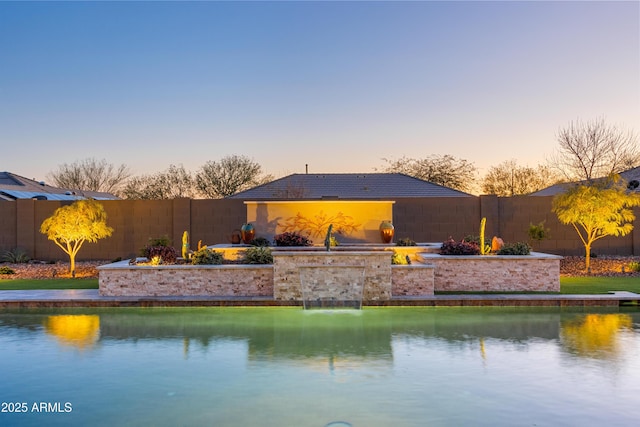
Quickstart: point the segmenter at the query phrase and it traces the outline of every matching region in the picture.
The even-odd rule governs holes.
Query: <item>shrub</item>
[[[148,246],[170,246],[171,242],[171,241],[168,236],[164,236],[156,238],[149,238],[147,245]]]
[[[143,249],[143,253],[142,255],[151,261],[155,257],[159,257],[163,264],[175,264],[177,257],[177,252],[173,247],[169,246],[148,246]]]
[[[470,243],[474,243],[478,245],[479,247],[480,240],[480,236],[478,235],[468,235],[463,238],[464,243],[465,242]]]
[[[27,263],[30,259],[26,252],[20,249],[16,248],[14,249],[5,251],[3,254],[2,259],[4,262],[15,263]]]
[[[2,266],[4,267],[0,267],[0,275],[10,275],[15,274],[15,271],[9,267],[7,266]]]
[[[532,240],[540,241],[549,237],[550,228],[545,228],[545,220],[537,224],[530,223],[529,225],[528,232],[529,238]]]
[[[274,242],[276,246],[311,246],[313,242],[306,237],[296,232],[285,232],[274,236]]]
[[[273,264],[273,257],[270,248],[262,246],[254,246],[244,251],[243,263],[250,264]]]
[[[260,247],[268,247],[270,244],[269,240],[263,237],[255,237],[250,243],[250,245]]]
[[[415,241],[407,237],[408,238],[404,238],[400,239],[396,242],[396,246],[415,246],[417,245]]]
[[[633,272],[640,272],[640,262],[633,261],[629,263],[627,267],[628,271]]]
[[[499,255],[529,255],[531,251],[531,247],[527,243],[521,242],[514,243],[508,243],[503,246],[497,253]]]
[[[409,258],[407,255],[403,255],[399,253],[394,251],[393,255],[392,256],[392,260],[391,260],[393,265],[407,265],[411,263]]]
[[[153,266],[163,265],[163,261],[161,257],[159,256],[154,256],[149,260],[149,264]]]
[[[206,247],[202,247],[202,248],[192,253],[191,262],[194,265],[218,265],[222,264],[224,259],[222,253],[211,250]]]
[[[451,238],[444,242],[443,241],[440,251],[440,255],[479,255],[480,253],[479,245],[474,242],[468,242],[464,240],[459,242],[454,240]]]

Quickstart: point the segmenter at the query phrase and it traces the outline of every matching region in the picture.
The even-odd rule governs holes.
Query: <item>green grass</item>
[[[561,289],[560,294],[606,294],[610,291],[626,291],[640,294],[640,277],[598,277],[600,276],[590,277],[577,276],[575,277],[560,277],[560,284]],[[497,294],[557,294],[550,292],[496,292],[436,292],[436,295],[453,295],[476,294],[486,295]]]
[[[640,293],[640,277],[588,277],[560,277],[561,294],[604,294],[610,291],[627,291],[636,293]]]
[[[9,280],[0,278],[0,290],[36,290],[61,289],[65,290],[72,289],[98,289],[98,278],[86,279],[9,279]]]

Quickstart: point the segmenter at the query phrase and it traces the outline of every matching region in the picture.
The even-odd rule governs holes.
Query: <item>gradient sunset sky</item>
[[[545,161],[557,147],[556,132],[571,120],[604,116],[608,122],[640,133],[640,2],[456,2],[263,2],[0,2],[0,169],[41,181],[59,165],[91,157],[129,166],[134,174],[155,173],[179,163],[194,172],[207,161],[234,154],[249,156],[275,177],[304,172],[306,163],[311,173],[372,172],[385,166],[384,159],[448,154],[473,162],[482,176],[490,166],[512,159],[530,167]]]

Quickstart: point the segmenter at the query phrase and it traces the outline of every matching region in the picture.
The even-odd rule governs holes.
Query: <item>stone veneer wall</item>
[[[528,256],[499,256],[495,255],[479,256],[445,256],[434,254],[422,254],[423,261],[434,266],[434,291],[469,291],[510,292],[525,291],[560,292],[560,256],[537,253],[533,253]]]
[[[275,300],[302,300],[299,266],[317,266],[337,264],[352,266],[363,266],[365,270],[365,278],[363,294],[363,301],[388,300],[392,296],[391,273],[391,251],[353,252],[323,251],[273,251],[274,262],[273,269],[274,291],[273,295]],[[328,268],[327,273],[333,271]]]
[[[273,297],[273,267],[269,265],[227,265],[205,266],[170,265],[164,266],[128,266],[128,260],[99,267],[99,294],[105,296],[224,296]]]
[[[392,296],[429,296],[434,295],[434,269],[433,265],[415,264],[410,265],[392,265]]]

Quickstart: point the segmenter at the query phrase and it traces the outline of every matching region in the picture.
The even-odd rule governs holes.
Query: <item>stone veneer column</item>
[[[335,264],[353,266],[363,266],[365,270],[365,279],[363,295],[363,301],[389,300],[392,294],[391,271],[391,260],[392,252],[388,251],[355,252],[309,251],[273,251],[274,265],[274,299],[278,300],[301,301],[302,297],[299,270],[298,266],[319,266]],[[331,272],[332,268],[326,271]]]

